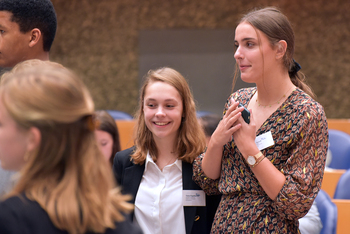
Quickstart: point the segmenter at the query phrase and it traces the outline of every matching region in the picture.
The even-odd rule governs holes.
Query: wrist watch
[[[248,156],[247,158],[247,162],[249,165],[249,166],[253,167],[260,163],[264,157],[264,155],[259,151],[260,152],[253,156]]]

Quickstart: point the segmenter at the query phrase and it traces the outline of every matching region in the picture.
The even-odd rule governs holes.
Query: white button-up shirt
[[[165,166],[162,172],[154,162],[148,153],[145,163],[145,169],[135,200],[135,215],[136,221],[140,226],[145,234],[186,234],[185,228],[184,211],[182,201],[182,161],[177,159],[174,163],[166,166]]]

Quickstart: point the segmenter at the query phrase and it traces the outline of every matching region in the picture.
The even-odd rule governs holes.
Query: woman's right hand
[[[231,104],[214,132],[211,137],[210,142],[211,143],[217,146],[222,146],[224,145],[231,140],[232,136],[233,133],[238,130],[241,126],[241,124],[237,121],[240,116],[241,116],[241,112],[245,109],[242,107],[237,108],[240,102],[236,102],[232,97],[230,101],[232,103]]]
[[[227,110],[225,114],[212,135],[202,162],[202,168],[206,176],[212,179],[218,179],[220,176],[221,170],[222,150],[224,145],[231,140],[233,133],[239,129],[242,125],[236,120],[241,116],[241,112],[245,108],[241,107],[237,108],[239,103],[231,99],[231,105]]]

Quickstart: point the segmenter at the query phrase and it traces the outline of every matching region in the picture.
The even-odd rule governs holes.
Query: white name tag
[[[200,190],[183,190],[183,206],[206,206],[206,202],[205,195],[204,191]]]
[[[255,142],[259,150],[262,150],[269,147],[274,145],[274,141],[272,136],[271,131],[264,133],[256,137]]]

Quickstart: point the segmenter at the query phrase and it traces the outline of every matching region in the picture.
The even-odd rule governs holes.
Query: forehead
[[[145,95],[144,99],[146,100],[148,99],[152,99],[177,100],[181,100],[181,97],[177,89],[171,85],[167,83],[160,81],[156,81],[148,84],[145,90]]]
[[[12,13],[7,11],[0,11],[0,25],[4,27],[11,27],[9,26],[13,27],[15,25],[19,26],[18,25],[17,23],[12,21],[11,19],[12,17]]]
[[[243,40],[248,38],[253,39],[257,39],[258,37],[257,32],[260,34],[259,30],[255,29],[252,25],[246,22],[241,22],[237,27],[235,31],[235,40],[238,41]]]

